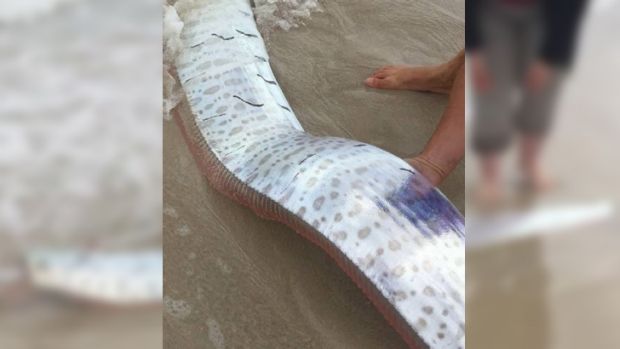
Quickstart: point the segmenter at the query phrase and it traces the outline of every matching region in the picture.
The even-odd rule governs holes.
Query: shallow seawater
[[[21,243],[78,243],[86,239],[118,236],[122,239],[135,234],[157,237],[161,228],[157,218],[161,208],[161,116],[161,60],[161,21],[158,9],[148,5],[148,1],[108,1],[78,0],[62,1],[38,2],[31,15],[25,10],[9,22],[0,22],[0,92],[3,101],[0,105],[0,167],[3,171],[0,180],[0,231],[10,234],[1,238],[19,239]]]
[[[107,311],[78,304],[72,298],[40,292],[19,281],[26,276],[25,257],[32,248],[83,247],[115,250],[161,246],[161,26],[160,7],[147,0],[134,1],[58,0],[27,0],[4,3],[0,20],[0,175],[0,342],[1,348],[76,348],[109,346],[119,348],[154,347],[161,343],[161,310],[158,306],[138,312],[121,309]]]

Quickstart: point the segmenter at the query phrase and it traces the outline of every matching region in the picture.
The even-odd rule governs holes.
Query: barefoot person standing
[[[474,104],[473,145],[475,152],[479,155],[481,164],[481,177],[479,200],[484,204],[494,204],[503,197],[499,162],[515,132],[519,135],[520,166],[527,187],[537,193],[549,188],[551,182],[544,172],[541,160],[543,145],[550,127],[553,107],[566,70],[573,55],[578,24],[586,0],[466,0],[466,48],[471,59]]]

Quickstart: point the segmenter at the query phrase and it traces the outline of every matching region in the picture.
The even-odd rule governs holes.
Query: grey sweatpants
[[[547,132],[551,122],[551,115],[563,73],[558,71],[542,91],[534,92],[527,90],[524,83],[526,72],[530,65],[538,59],[539,48],[541,43],[543,23],[540,8],[536,6],[531,6],[516,8],[508,8],[499,4],[490,4],[480,16],[480,29],[483,42],[480,53],[487,64],[492,79],[492,88],[485,92],[475,91],[473,95],[475,100],[473,136],[473,147],[479,153],[484,153],[501,151],[509,144],[512,136],[516,133],[531,135],[543,135]]]

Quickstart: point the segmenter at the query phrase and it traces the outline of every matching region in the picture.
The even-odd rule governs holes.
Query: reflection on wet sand
[[[549,276],[544,266],[541,242],[535,239],[528,240],[495,247],[467,252],[466,284],[467,304],[467,325],[468,345],[475,348],[495,348],[516,349],[521,348],[544,349],[549,348],[550,334],[548,307],[548,293],[547,289]]]

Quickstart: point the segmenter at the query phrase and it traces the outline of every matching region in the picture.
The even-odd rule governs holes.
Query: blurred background
[[[156,347],[161,345],[162,254],[161,245],[162,169],[161,122],[161,3],[146,0],[130,1],[62,0],[0,0],[0,348],[121,348]]]
[[[467,0],[468,89],[468,148],[466,172],[467,248],[467,332],[469,348],[615,348],[620,346],[620,333],[615,329],[620,321],[620,238],[618,206],[620,202],[620,166],[616,152],[620,147],[620,102],[617,85],[620,80],[620,41],[616,38],[620,28],[620,2],[613,0],[583,1],[583,8],[577,11],[580,1],[473,1]],[[500,121],[510,117],[511,136],[502,146],[483,144],[482,140],[508,134]],[[534,134],[541,140],[535,161],[531,159],[532,146],[524,146],[526,136]],[[474,21],[481,37],[478,42],[470,42],[470,24]],[[488,13],[493,13],[505,23],[488,23]],[[551,121],[536,132],[536,124],[546,118]],[[550,16],[539,8],[557,6]],[[485,166],[485,157],[494,156],[496,163]],[[506,62],[512,60],[517,68],[506,68]],[[504,44],[492,46],[499,36]],[[489,102],[489,96],[502,103]],[[494,34],[483,34],[494,27]],[[518,117],[517,108],[525,111]],[[571,41],[575,46],[571,55]]]

